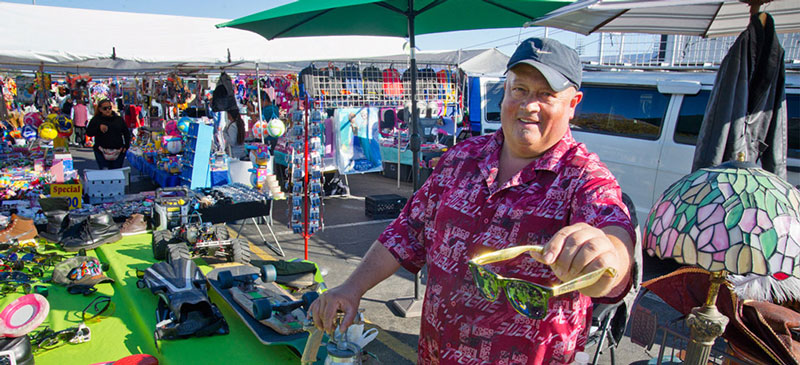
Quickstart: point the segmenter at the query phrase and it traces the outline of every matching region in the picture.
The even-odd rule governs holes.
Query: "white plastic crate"
[[[120,170],[85,170],[83,180],[84,192],[87,197],[90,204],[95,204],[109,202],[119,201],[124,198],[125,192],[126,181],[124,172]]]

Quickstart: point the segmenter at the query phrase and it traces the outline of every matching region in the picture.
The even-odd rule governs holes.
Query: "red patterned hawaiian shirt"
[[[583,349],[591,322],[591,299],[577,292],[568,293],[550,300],[548,313],[544,320],[533,320],[518,314],[508,303],[504,292],[495,303],[486,300],[478,293],[467,264],[469,259],[482,253],[517,245],[544,245],[561,227],[581,222],[600,228],[610,225],[622,226],[635,238],[617,181],[596,155],[588,152],[583,144],[576,142],[568,131],[558,143],[502,186],[496,181],[503,135],[500,129],[496,134],[472,138],[459,144],[444,155],[431,176],[379,238],[406,270],[417,272],[427,262],[428,275],[419,340],[418,359],[420,364],[458,363],[471,364],[561,364],[571,362],[576,351]],[[551,285],[559,282],[549,267],[539,263],[526,254],[512,260],[491,264],[490,268],[500,275]]]

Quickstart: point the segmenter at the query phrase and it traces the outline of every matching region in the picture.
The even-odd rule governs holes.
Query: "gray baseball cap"
[[[545,78],[554,91],[559,92],[572,86],[579,90],[581,84],[582,72],[582,67],[578,53],[573,49],[553,39],[543,38],[529,38],[522,42],[517,48],[509,60],[506,72],[518,64],[527,64],[537,69]]]

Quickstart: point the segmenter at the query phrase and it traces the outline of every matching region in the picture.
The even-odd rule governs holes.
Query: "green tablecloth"
[[[88,296],[68,294],[65,287],[52,284],[43,284],[49,287],[49,300],[51,309],[45,324],[57,331],[80,324],[81,310],[95,297],[101,294],[111,296],[116,309],[111,316],[96,323],[88,323],[91,333],[92,341],[81,344],[68,344],[46,352],[35,354],[36,364],[91,364],[104,361],[112,361],[131,354],[146,353],[158,357],[160,364],[254,364],[271,363],[288,364],[301,362],[296,352],[286,346],[266,346],[262,345],[227,304],[211,292],[211,299],[221,310],[229,325],[230,331],[228,335],[165,341],[160,341],[160,354],[156,349],[152,335],[156,325],[155,310],[158,299],[147,289],[137,289],[135,269],[145,269],[155,262],[152,256],[149,233],[135,236],[126,237],[121,241],[111,244],[107,244],[88,252],[111,265],[107,275],[117,281],[112,284],[98,284],[98,293]],[[22,294],[10,294],[0,302],[4,306]],[[207,272],[213,268],[200,260],[196,260],[202,271]]]

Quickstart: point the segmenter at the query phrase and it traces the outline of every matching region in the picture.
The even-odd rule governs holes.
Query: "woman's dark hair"
[[[236,124],[237,128],[237,145],[240,145],[244,143],[245,135],[245,127],[244,122],[238,110],[233,109],[233,110],[228,111],[228,113]]]
[[[261,90],[260,93],[260,97],[262,102],[266,101],[271,104],[272,102],[272,101],[267,92],[263,90]]]
[[[114,114],[113,109],[113,104],[111,100],[106,98],[99,101],[97,103],[95,107],[95,111],[94,115],[101,115],[100,111],[101,107],[104,103],[108,103],[111,104],[112,108],[112,115]]]

